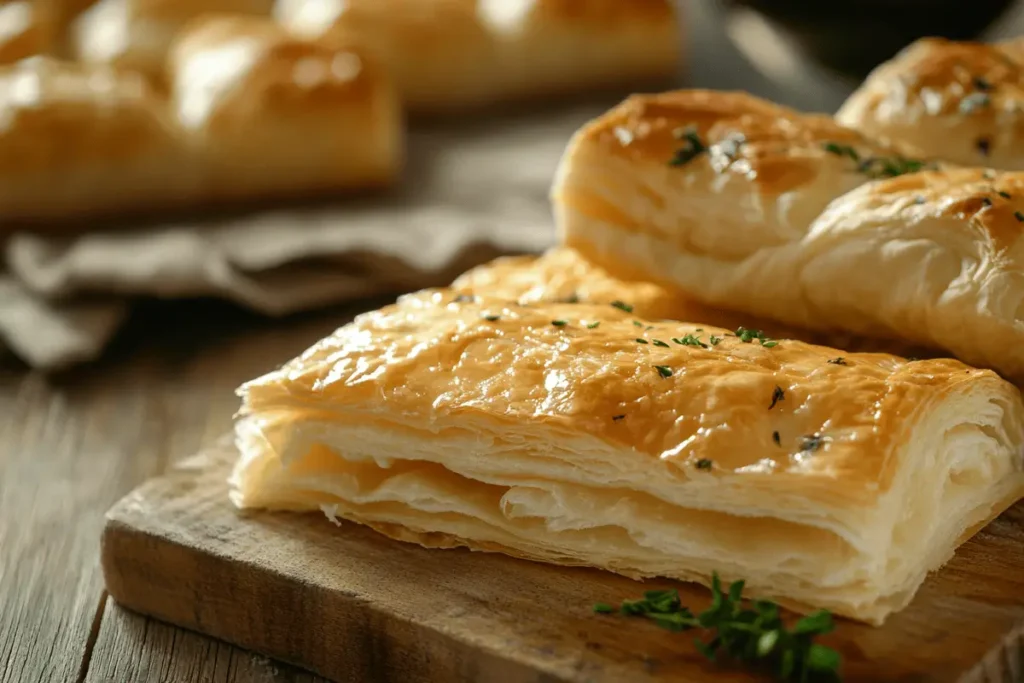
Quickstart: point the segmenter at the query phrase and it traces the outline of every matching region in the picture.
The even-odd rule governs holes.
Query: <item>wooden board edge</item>
[[[999,646],[989,651],[981,662],[958,681],[958,683],[1024,683],[1024,622],[1008,635]]]
[[[485,681],[497,683],[557,683],[577,680],[554,671],[542,671],[497,651],[458,640],[443,633],[378,610],[357,599],[346,599],[338,615],[338,627],[315,635],[320,642],[311,648],[300,643],[303,633],[283,633],[270,628],[246,628],[243,637],[237,637],[239,623],[259,623],[298,597],[275,592],[267,575],[250,572],[246,575],[260,578],[253,584],[242,579],[238,566],[227,558],[208,555],[195,549],[134,529],[116,516],[117,506],[108,515],[101,539],[101,566],[108,593],[119,605],[134,612],[227,642],[338,681],[372,681],[383,683],[451,683],[455,681]],[[208,609],[187,610],[182,602],[173,600],[173,585],[203,585],[201,595],[232,595],[232,600],[215,601]],[[312,661],[300,657],[299,653],[313,649],[323,655]],[[148,544],[147,557],[160,557],[160,562],[147,561],[135,550]],[[202,566],[202,578],[191,570]],[[258,606],[254,613],[245,606]]]

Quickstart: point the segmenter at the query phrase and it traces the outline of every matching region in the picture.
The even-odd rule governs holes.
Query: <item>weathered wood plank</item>
[[[335,311],[283,321],[260,320],[223,305],[204,306],[156,305],[144,312],[106,359],[95,366],[52,379],[17,368],[0,370],[0,683],[79,681],[90,671],[88,659],[95,640],[112,632],[100,626],[104,608],[98,558],[104,510],[135,486],[224,430],[238,404],[233,392],[237,384],[287,358],[350,317],[350,313]],[[91,673],[95,680],[120,680],[113,669]]]
[[[641,594],[646,585],[603,572],[547,566],[491,554],[426,549],[393,541],[353,523],[337,529],[321,516],[237,511],[228,502],[226,479],[235,454],[229,440],[126,496],[109,514],[103,542],[103,569],[111,595],[125,606],[297,664],[336,680],[439,683],[508,681],[516,683],[654,681],[748,682],[760,680],[746,673],[715,668],[692,648],[690,634],[668,634],[647,623],[593,615],[593,601],[615,602]],[[1024,626],[1024,512],[1023,503],[1008,511],[960,549],[956,557],[925,583],[914,602],[880,628],[844,621],[826,641],[843,652],[847,682],[1009,683],[1024,681],[1019,638]],[[708,591],[691,584],[676,584],[685,603],[701,610],[708,602]],[[651,581],[647,588],[673,582]]]

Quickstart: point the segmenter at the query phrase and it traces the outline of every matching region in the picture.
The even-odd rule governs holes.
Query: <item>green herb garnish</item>
[[[991,144],[990,139],[982,137],[976,140],[975,145],[978,151],[984,156],[988,156],[990,152]]]
[[[654,365],[655,368],[661,377],[666,378],[671,377],[673,373],[671,368],[667,366],[661,365]]]
[[[710,459],[702,458],[697,461],[695,465],[698,470],[702,470],[707,471],[712,469],[713,463]]]
[[[651,343],[656,346],[664,347],[668,348],[670,344],[668,344],[663,341],[657,339],[653,339]]]
[[[770,348],[776,346],[778,342],[772,340],[759,330],[752,330],[742,327],[738,327],[735,333],[740,340],[745,343],[750,343],[756,339],[760,342],[763,347]]]
[[[641,338],[637,338],[634,340],[638,343],[643,344],[648,344],[648,341],[645,339]]]
[[[621,415],[616,415],[612,417],[613,421],[618,421],[623,419],[627,416],[623,414]]]
[[[802,437],[800,451],[813,453],[819,450],[826,440],[826,437],[820,434],[816,433]]]
[[[860,157],[856,150],[852,146],[844,145],[834,142],[826,142],[822,144],[824,150],[832,154],[842,157],[848,157],[856,162],[860,161]]]
[[[800,618],[790,629],[783,622],[780,606],[772,602],[757,600],[745,607],[742,595],[745,583],[737,580],[724,591],[718,574],[713,572],[711,585],[712,603],[706,610],[696,615],[683,605],[676,589],[645,591],[643,599],[622,601],[619,611],[623,615],[646,618],[661,628],[674,632],[701,629],[706,637],[694,639],[695,647],[711,661],[723,659],[773,673],[779,680],[789,682],[838,681],[842,657],[837,651],[815,642],[816,637],[831,632],[835,626],[831,613],[822,610]],[[596,603],[593,608],[596,613],[607,614],[614,612],[614,607],[605,603]]]
[[[1014,213],[1014,217],[1020,222],[1024,222],[1024,213],[1023,215],[1021,211],[1015,211]]]
[[[769,410],[773,409],[779,401],[785,400],[785,392],[780,386],[776,385],[772,393],[771,402],[769,406]]]
[[[777,446],[781,446],[781,441],[780,432],[776,431],[773,431],[772,436],[772,438],[774,442]]]
[[[500,315],[492,314],[487,315],[483,316],[485,320],[492,322],[494,322],[500,320]]]
[[[612,306],[628,313],[633,313],[633,306],[618,300],[615,301],[611,302],[611,306]]]
[[[680,338],[672,338],[672,341],[677,344],[687,346],[697,346],[703,348],[708,348],[707,345],[700,341],[698,337],[692,334],[688,334]]]
[[[634,327],[642,328],[643,327],[643,323],[639,321],[635,320],[633,322]]]
[[[1004,191],[998,191],[997,194],[1002,197],[1006,199],[1010,199],[1012,198],[1010,194]]]
[[[469,303],[474,301],[475,297],[471,295],[464,294],[460,294],[453,299],[452,303]]]
[[[990,82],[986,79],[982,77],[975,77],[972,82],[975,88],[980,91],[985,92],[992,90],[992,86]]]
[[[964,114],[969,114],[979,109],[989,106],[991,102],[990,96],[983,92],[976,92],[964,97],[960,102],[959,111]]]
[[[562,327],[568,325],[568,321],[563,319],[556,319],[558,320],[553,320],[552,319],[551,324],[557,327]]]
[[[926,163],[918,160],[897,156],[893,157],[874,157],[866,159],[859,164],[857,170],[874,179],[891,178],[906,174],[918,172],[926,167]]]
[[[849,363],[842,357],[836,357],[827,361],[828,364],[841,365],[845,366]]]
[[[686,164],[707,150],[707,147],[698,135],[696,127],[691,126],[686,128],[675,131],[675,136],[681,140],[681,146],[676,150],[674,155],[669,162],[669,166],[681,166]]]
[[[709,339],[710,344],[713,346],[717,346],[723,339],[722,337],[718,337],[714,335],[711,335]]]
[[[600,325],[600,321],[597,321],[590,323],[586,326],[588,330],[589,329],[595,329]]]

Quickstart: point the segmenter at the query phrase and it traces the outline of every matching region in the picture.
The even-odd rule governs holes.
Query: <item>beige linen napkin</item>
[[[271,210],[245,216],[115,230],[98,225],[78,237],[24,233],[12,235],[5,252],[11,281],[0,287],[0,336],[16,354],[35,367],[49,370],[88,360],[98,355],[124,318],[130,297],[221,297],[270,315],[281,315],[341,301],[444,284],[469,267],[503,253],[538,252],[554,243],[548,191],[559,159],[573,131],[608,107],[608,101],[551,112],[414,130],[409,139],[409,162],[401,187],[388,195],[336,202],[331,206]],[[77,303],[83,295],[108,297],[106,303]]]

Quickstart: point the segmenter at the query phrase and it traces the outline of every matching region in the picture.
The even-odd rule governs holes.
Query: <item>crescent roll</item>
[[[31,57],[0,69],[0,145],[0,223],[44,223],[64,218],[171,207],[195,197],[201,180],[194,173],[182,171],[194,167],[187,148],[167,114],[165,105],[141,75],[115,71],[109,67],[66,63],[47,57]]]
[[[911,362],[884,354],[845,354],[833,349],[688,323],[649,322],[610,304],[514,304],[505,299],[432,290],[405,296],[398,303],[359,317],[279,369],[244,384],[236,433],[240,456],[231,478],[231,497],[239,507],[316,511],[369,526],[392,538],[438,548],[462,546],[557,564],[593,566],[634,577],[663,576],[708,584],[715,570],[726,580],[745,579],[755,594],[800,609],[823,608],[875,624],[908,604],[928,572],[945,563],[960,543],[1024,495],[1024,407],[1019,390],[990,371],[973,369],[950,359]]]
[[[177,35],[186,25],[205,14],[216,13],[269,16],[274,0],[100,0],[80,14],[72,24],[70,37],[72,54],[77,60],[92,63],[111,64],[119,68],[140,71],[160,86],[164,85],[166,56]]]
[[[914,154],[972,166],[984,166],[1008,170],[1024,170],[1024,39],[992,44],[958,42],[940,38],[928,38],[916,41],[873,71],[859,89],[852,94],[835,115],[839,122],[871,136],[899,140]]]
[[[394,75],[406,107],[417,113],[449,112],[501,102],[612,87],[630,86],[667,79],[675,73],[680,53],[680,33],[671,0],[597,0],[582,3],[575,0],[278,0],[274,12],[278,20],[296,34],[311,38],[334,32],[357,39],[375,51]]]
[[[205,196],[214,200],[306,195],[389,185],[399,173],[403,155],[403,122],[399,101],[389,76],[363,51],[335,39],[307,40],[293,38],[271,20],[253,17],[209,15],[186,27],[173,47],[169,58],[172,114],[200,158],[206,174]]]

